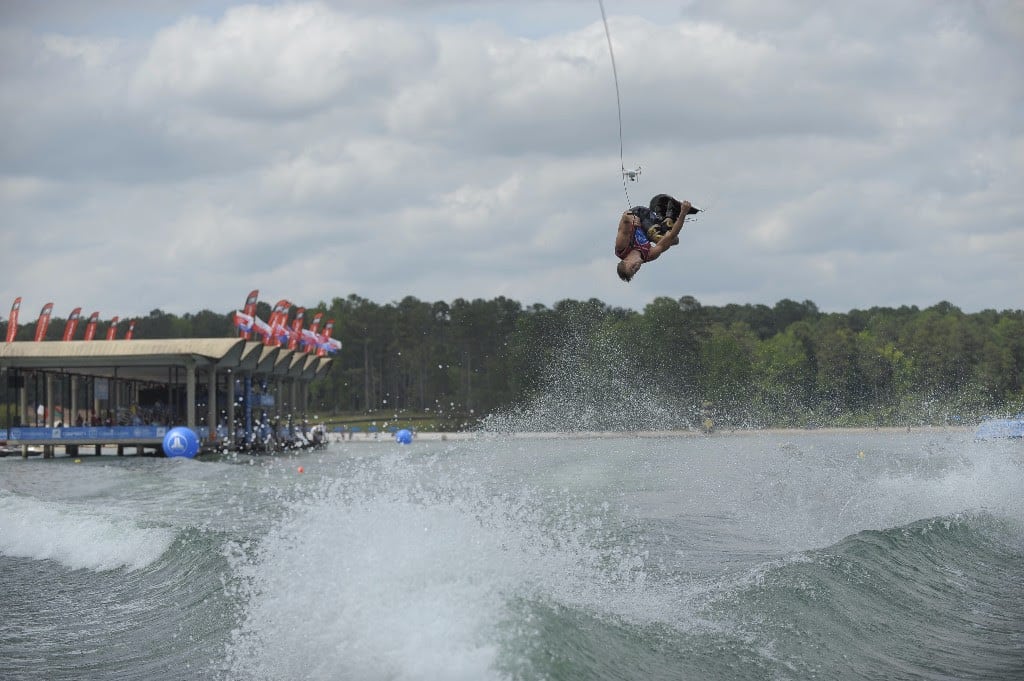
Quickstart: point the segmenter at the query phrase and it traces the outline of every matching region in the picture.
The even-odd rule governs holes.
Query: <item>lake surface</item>
[[[355,679],[902,679],[1024,679],[1024,446],[1019,442],[975,442],[967,431],[925,432],[807,432],[654,437],[518,438],[482,436],[472,440],[334,443],[326,450],[283,457],[225,456],[218,460],[93,457],[47,460],[0,459],[0,679]]]

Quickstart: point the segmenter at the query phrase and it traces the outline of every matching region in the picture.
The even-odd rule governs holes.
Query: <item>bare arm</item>
[[[672,223],[668,232],[655,244],[650,249],[647,260],[650,261],[659,257],[662,253],[670,248],[675,241],[682,227],[691,205],[690,201],[683,201],[680,214]]]

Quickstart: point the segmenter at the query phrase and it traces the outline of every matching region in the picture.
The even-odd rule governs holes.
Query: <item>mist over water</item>
[[[575,323],[568,331],[569,336],[561,343],[553,361],[542,364],[538,387],[524,405],[492,414],[482,420],[481,431],[498,433],[561,431],[628,431],[684,428],[697,422],[689,396],[672,393],[664,387],[657,365],[647,360],[634,348],[627,347],[612,335],[592,332],[583,323]]]

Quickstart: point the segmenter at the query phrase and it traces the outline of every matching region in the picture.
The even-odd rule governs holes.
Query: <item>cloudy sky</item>
[[[597,0],[474,2],[363,0],[243,4],[222,0],[3,1],[0,20],[0,316],[20,294],[25,322],[50,300],[61,317],[77,306],[124,318],[159,308],[172,313],[233,309],[255,287],[269,303],[283,297],[306,306],[354,293],[384,304],[410,295],[428,301],[505,296],[527,304],[591,298],[639,310],[658,295],[692,295],[707,305],[813,299],[824,311],[949,301],[968,311],[1024,307],[1024,4],[1015,1],[889,0],[850,3],[783,0],[605,0],[622,92],[624,164],[644,166],[640,182],[627,184],[632,204],[666,191],[707,210],[682,233],[682,243],[625,285],[614,275],[613,232],[627,201],[621,176],[616,91]]]

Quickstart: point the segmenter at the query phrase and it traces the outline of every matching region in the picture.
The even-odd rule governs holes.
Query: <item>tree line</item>
[[[945,301],[924,309],[912,306],[824,313],[811,301],[781,300],[774,305],[705,306],[691,296],[656,298],[640,311],[610,306],[596,299],[527,306],[506,298],[427,302],[411,297],[383,305],[352,294],[305,310],[307,319],[318,310],[335,320],[334,336],[344,342],[327,376],[312,385],[310,404],[323,413],[424,413],[458,427],[487,422],[501,428],[639,429],[695,427],[709,416],[720,427],[902,425],[973,422],[986,415],[1024,410],[1024,310],[965,312]],[[235,335],[230,314],[207,310],[178,316],[155,310],[136,320],[135,338],[224,337]],[[55,318],[46,337],[59,340],[64,321]],[[18,340],[32,340],[34,323],[19,327]],[[270,306],[260,302],[257,314],[268,319]]]

